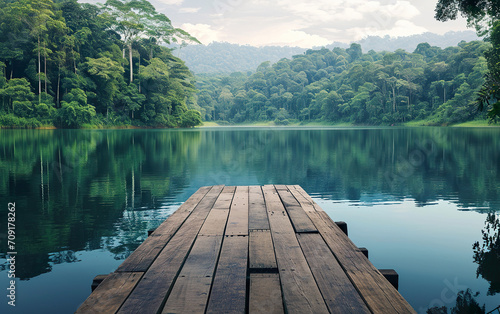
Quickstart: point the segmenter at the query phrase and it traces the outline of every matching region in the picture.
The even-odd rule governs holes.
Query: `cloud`
[[[180,8],[179,11],[181,13],[196,13],[200,11],[202,9],[199,7],[195,7],[197,8],[191,7],[183,7],[185,8]]]
[[[347,29],[346,32],[351,40],[359,40],[369,36],[382,36],[388,35],[394,37],[409,36],[417,34],[421,34],[428,31],[425,27],[417,26],[413,22],[406,20],[398,20],[389,28],[381,29],[376,27],[355,27]]]
[[[165,5],[175,5],[179,6],[183,4],[184,0],[157,0],[155,1]]]
[[[464,30],[466,21],[441,23],[434,20],[434,10],[436,0],[421,0],[417,1],[405,0],[283,0],[266,1],[260,0],[150,0],[154,5],[170,17],[174,25],[185,29],[206,44],[215,41],[225,41],[238,44],[265,45],[296,45],[304,47],[320,46],[337,41],[348,43],[369,36],[404,36],[431,31],[442,33],[451,30]]]
[[[221,41],[220,34],[218,30],[214,30],[211,25],[205,24],[196,24],[186,23],[182,24],[181,28],[189,33],[193,36],[197,38],[201,43],[206,45],[212,42],[217,41]]]

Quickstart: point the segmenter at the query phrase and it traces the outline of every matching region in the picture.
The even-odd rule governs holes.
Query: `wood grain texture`
[[[204,313],[206,307],[215,269],[221,246],[222,240],[222,235],[220,236],[198,236],[196,241],[176,281],[164,307],[161,313]]]
[[[250,274],[249,308],[249,314],[279,314],[284,313],[283,303],[280,285],[279,276],[278,274],[257,274]]]
[[[304,233],[319,232],[299,203],[288,189],[286,190],[278,190],[278,193],[285,208],[291,220],[294,227],[296,233]]]
[[[310,234],[305,233],[297,235],[298,240],[324,299],[331,313],[336,313],[340,314],[347,313],[371,313],[340,265],[324,241],[320,234]]]
[[[267,215],[266,207],[261,186],[250,186],[249,189],[249,230],[269,230],[269,223]]]
[[[120,307],[140,280],[144,273],[142,272],[126,272],[122,273],[110,273],[103,281],[75,312],[76,313],[115,313]]]
[[[206,195],[210,191],[212,187],[208,186],[209,187],[202,187],[196,192],[185,202],[169,217],[128,257],[118,268],[115,272],[145,272],[151,265],[160,252],[200,202]]]
[[[225,235],[233,235],[248,236],[248,219],[249,207],[248,196],[249,190],[248,186],[238,186],[234,194],[232,201],[228,220],[226,228]]]
[[[279,272],[286,313],[328,313],[328,310],[297,240],[292,225],[275,189],[274,186],[264,186],[263,188],[269,219]]]
[[[248,236],[225,236],[223,240],[223,244],[215,276],[210,294],[208,305],[206,313],[245,313],[246,301],[246,287],[248,250]]]
[[[374,313],[416,313],[415,311],[399,293],[383,276],[363,254],[357,248],[352,242],[329,217],[324,211],[308,212],[308,214],[318,229],[321,235],[330,249],[344,269],[351,281],[362,296],[370,309]]]
[[[249,240],[249,264],[250,272],[254,271],[257,272],[266,272],[277,271],[276,256],[275,258],[274,246],[272,241],[271,232],[268,230],[251,230]]]
[[[214,235],[212,236],[218,235],[222,236],[224,233],[232,200],[234,195],[235,187],[224,187],[224,188],[214,204],[212,209],[206,218],[200,231],[199,230],[199,235],[203,235],[207,236]]]
[[[165,300],[179,271],[187,256],[201,227],[222,190],[223,186],[216,186],[211,189],[198,205],[195,211],[189,217],[161,252],[120,309],[119,313],[155,313],[162,307]]]

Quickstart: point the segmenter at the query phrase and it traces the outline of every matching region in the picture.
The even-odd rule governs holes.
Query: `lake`
[[[333,219],[347,222],[350,237],[357,246],[369,248],[370,261],[378,268],[395,268],[399,274],[399,291],[419,313],[432,306],[454,307],[457,293],[468,288],[479,295],[475,299],[489,311],[500,304],[500,265],[485,266],[477,277],[478,264],[474,263],[473,243],[480,240],[487,213],[500,210],[500,128],[208,128],[184,130],[0,130],[0,285],[4,294],[8,287],[7,240],[8,203],[15,203],[16,295],[15,312],[7,303],[7,296],[2,297],[0,312],[39,313],[71,313],[90,295],[90,285],[95,275],[111,273],[147,236],[147,231],[156,227],[201,186],[218,184],[233,185],[296,184],[302,186]]]

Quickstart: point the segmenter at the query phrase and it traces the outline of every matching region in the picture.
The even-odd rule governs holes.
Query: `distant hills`
[[[187,65],[195,74],[208,73],[225,73],[254,71],[263,62],[267,61],[276,62],[283,58],[290,58],[294,55],[302,54],[309,49],[297,47],[266,46],[262,47],[257,47],[246,45],[240,45],[221,42],[215,42],[208,45],[191,45],[174,51],[174,55],[179,57],[185,61]],[[451,46],[456,46],[461,40],[469,41],[478,40],[477,34],[473,31],[462,31],[460,32],[449,32],[443,35],[431,33],[426,33],[404,37],[388,37],[370,36],[357,42],[362,46],[363,53],[370,50],[379,51],[394,51],[398,49],[403,49],[409,52],[413,52],[419,43],[426,42],[433,46],[444,48]],[[325,47],[332,50],[335,47],[348,48],[350,44],[335,42]]]

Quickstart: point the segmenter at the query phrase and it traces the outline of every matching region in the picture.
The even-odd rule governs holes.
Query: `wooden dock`
[[[230,187],[218,186],[202,187],[148,237],[112,274],[108,275],[79,308],[76,313],[307,313],[417,313],[331,219],[310,197],[299,185],[267,185]]]

